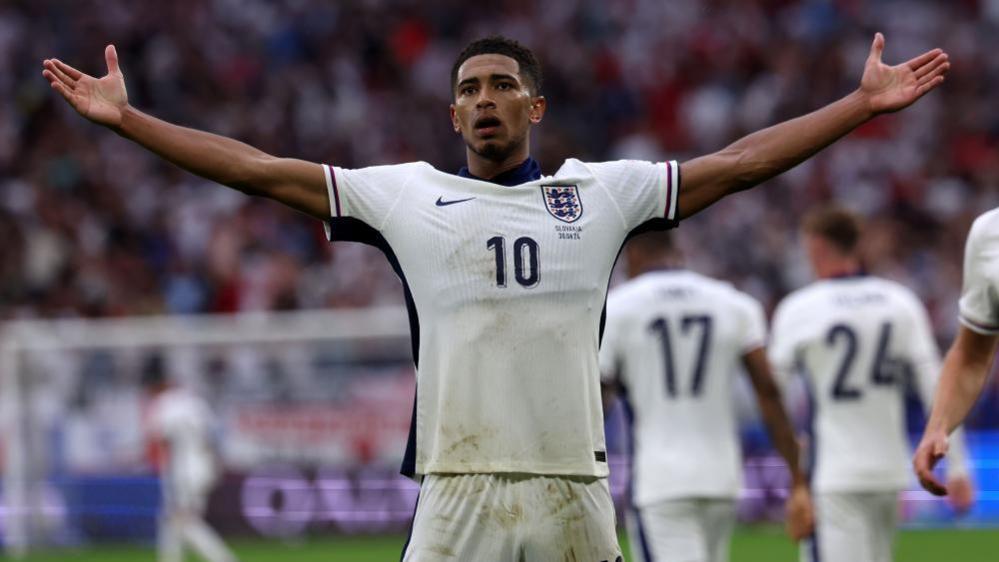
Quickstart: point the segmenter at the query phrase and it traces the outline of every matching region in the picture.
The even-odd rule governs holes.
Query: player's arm
[[[83,117],[109,128],[171,162],[193,173],[252,195],[270,198],[321,219],[329,218],[329,201],[323,169],[320,165],[299,160],[274,157],[239,141],[208,133],[174,125],[145,114],[129,105],[123,77],[114,47],[109,45],[104,52],[109,73],[98,80],[56,59],[43,60],[43,74],[53,88]]]
[[[605,417],[612,407],[617,396],[618,392],[618,387],[616,384],[605,382],[601,382],[601,399],[603,410]]]
[[[981,393],[989,374],[999,341],[999,336],[978,333],[962,325],[955,340],[944,360],[941,377],[930,417],[921,442],[916,451],[913,462],[916,473],[924,488],[936,495],[945,495],[949,491],[932,473],[933,467],[947,453],[949,445],[948,438],[952,431],[960,425]]]
[[[743,363],[748,373],[757,398],[763,420],[774,445],[787,464],[792,478],[792,488],[787,504],[787,532],[795,540],[800,540],[812,534],[814,523],[814,514],[807,479],[800,464],[800,453],[792,425],[784,407],[779,388],[775,381],[763,348],[759,347],[743,355]]]
[[[821,109],[746,136],[720,151],[681,164],[682,186],[679,193],[678,206],[680,218],[686,218],[709,206],[727,195],[750,188],[792,168],[877,115],[902,110],[942,83],[949,68],[948,55],[939,49],[929,51],[897,66],[888,66],[881,61],[885,38],[878,32],[873,42],[859,88],[845,97]]]
[[[933,404],[941,369],[939,349],[933,335],[929,317],[922,303],[914,300],[912,308],[913,316],[907,323],[911,335],[903,340],[910,349],[902,352],[911,359],[902,363],[911,366],[912,380],[928,415]],[[956,511],[960,513],[966,512],[973,506],[975,492],[971,481],[963,430],[955,428],[952,433],[948,433],[948,441],[950,458],[947,468],[946,486],[948,490],[948,500]]]

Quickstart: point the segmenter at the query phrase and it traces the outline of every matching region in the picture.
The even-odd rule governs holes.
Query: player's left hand
[[[874,115],[898,111],[910,105],[943,82],[945,75],[950,68],[947,54],[940,49],[933,49],[897,66],[888,66],[882,62],[885,39],[881,33],[876,33],[861,81],[860,92],[866,96],[870,109]]]
[[[789,537],[796,542],[814,534],[814,509],[810,492],[806,485],[798,485],[793,488],[786,504],[786,520],[785,529]]]
[[[931,493],[938,496],[948,495],[948,488],[933,475],[933,467],[947,454],[949,447],[949,439],[946,433],[941,431],[935,431],[925,434],[916,450],[913,460],[914,469],[922,487]]]
[[[949,479],[947,485],[949,502],[954,510],[959,514],[963,514],[969,511],[974,504],[975,496],[975,489],[970,479],[965,476],[958,477]]]

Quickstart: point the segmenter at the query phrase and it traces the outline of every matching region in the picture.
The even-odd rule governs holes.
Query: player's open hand
[[[800,541],[814,533],[814,509],[811,496],[807,487],[803,485],[794,486],[786,503],[786,532],[793,541]]]
[[[916,451],[913,461],[914,469],[920,483],[926,490],[935,495],[942,496],[948,493],[947,487],[936,478],[933,473],[934,466],[947,454],[949,447],[949,439],[945,432],[937,431],[925,434]]]
[[[866,62],[860,88],[861,93],[866,95],[871,111],[876,114],[898,111],[910,105],[943,82],[945,75],[950,68],[947,54],[940,49],[933,49],[897,66],[888,66],[882,62],[885,39],[881,33],[877,33],[872,44],[869,56]]]
[[[122,73],[119,68],[116,51],[113,45],[107,45],[105,52],[108,74],[98,79],[88,75],[57,59],[47,59],[43,61],[43,75],[54,89],[81,115],[96,123],[112,127],[120,126],[123,110],[128,106],[127,94]]]

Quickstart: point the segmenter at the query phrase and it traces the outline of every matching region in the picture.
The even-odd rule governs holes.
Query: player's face
[[[454,130],[460,133],[469,149],[476,154],[491,161],[503,161],[525,146],[531,124],[539,123],[545,110],[545,99],[540,96],[533,96],[529,85],[520,74],[518,61],[506,56],[497,54],[484,54],[471,57],[459,67],[454,102],[450,108]]]

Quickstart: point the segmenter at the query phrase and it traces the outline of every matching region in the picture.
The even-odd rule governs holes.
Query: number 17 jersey
[[[555,174],[510,187],[441,172],[424,162],[350,170],[325,165],[331,210],[327,231],[332,240],[363,241],[380,247],[403,281],[409,310],[417,373],[416,399],[409,443],[403,465],[403,474],[510,472],[604,477],[608,474],[597,362],[602,317],[610,274],[623,242],[630,233],[643,228],[670,228],[677,222],[678,164],[629,161],[591,163],[569,160]]]
[[[633,505],[642,508],[661,501],[685,498],[736,498],[741,487],[742,459],[734,401],[735,379],[741,372],[745,355],[764,346],[767,326],[761,304],[726,283],[684,269],[647,272],[612,290],[609,299],[605,338],[599,357],[606,383],[616,385],[622,392],[631,435]]]

